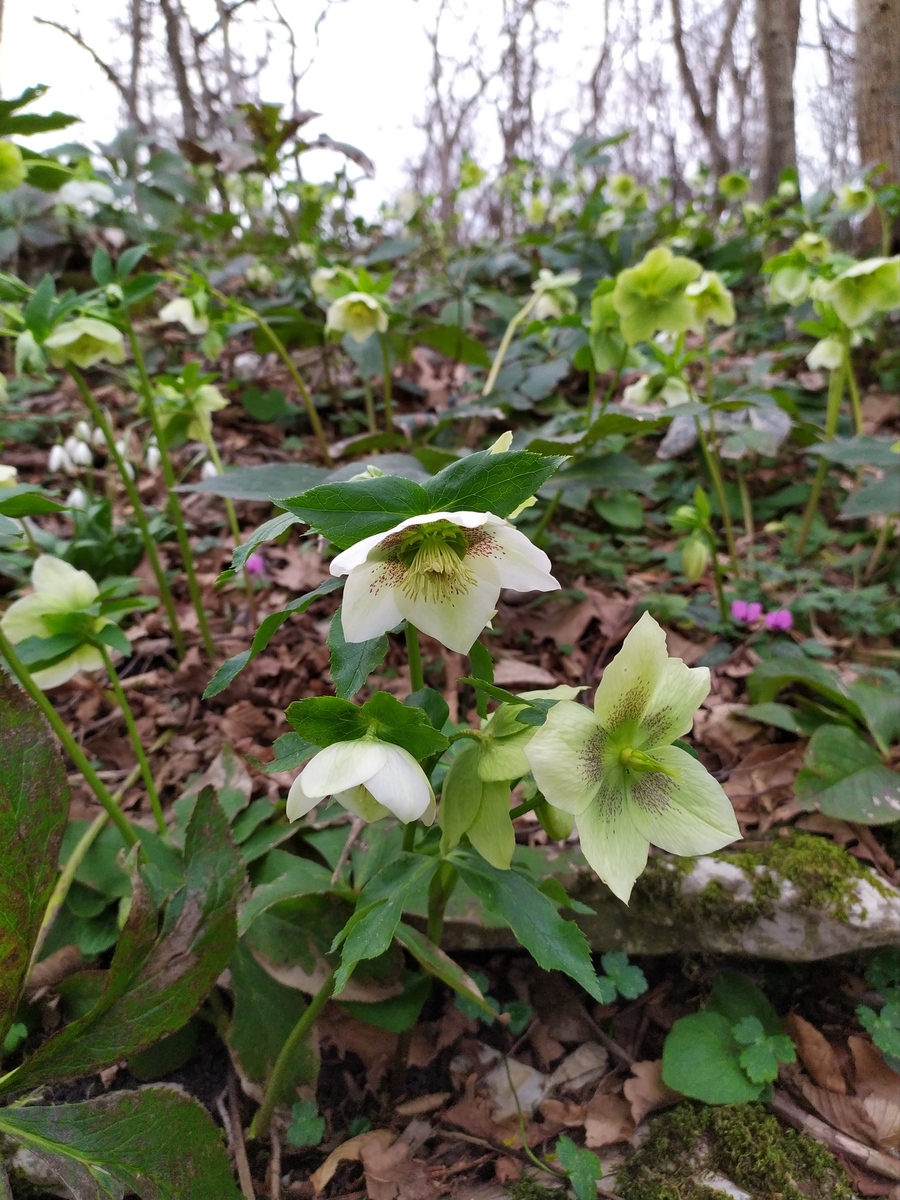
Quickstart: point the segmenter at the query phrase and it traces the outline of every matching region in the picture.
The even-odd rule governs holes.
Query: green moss
[[[640,1146],[630,1151],[617,1175],[616,1189],[623,1200],[727,1200],[726,1193],[693,1181],[707,1173],[719,1173],[759,1200],[843,1200],[851,1200],[852,1194],[842,1167],[824,1147],[794,1131],[785,1128],[759,1104],[707,1107],[682,1104],[651,1121],[649,1134]]]
[[[797,891],[796,907],[829,912],[839,920],[848,922],[853,907],[858,903],[856,883],[863,878],[884,895],[891,895],[876,875],[840,846],[828,839],[808,834],[792,832],[789,837],[775,840],[762,852],[754,854],[723,854],[718,857],[741,868],[751,879],[755,901],[762,905],[779,895],[779,876],[790,881]]]
[[[559,1188],[549,1188],[531,1179],[524,1178],[506,1188],[507,1194],[513,1200],[559,1200],[565,1193]]]
[[[677,911],[679,920],[689,924],[701,924],[707,928],[743,929],[767,913],[767,908],[755,895],[752,901],[737,901],[732,893],[718,881],[712,879],[698,894],[684,895],[679,875],[690,875],[694,860],[687,858],[665,858],[655,855],[649,859],[644,873],[637,881],[632,905],[641,915],[652,919],[654,910],[662,910],[670,918],[673,911]]]

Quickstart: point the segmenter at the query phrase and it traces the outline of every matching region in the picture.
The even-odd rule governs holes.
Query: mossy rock
[[[711,1107],[682,1104],[650,1121],[648,1135],[639,1146],[629,1151],[616,1176],[616,1193],[624,1200],[728,1200],[735,1194],[715,1185],[727,1179],[756,1200],[852,1200],[853,1195],[843,1168],[825,1147],[782,1125],[759,1104]]]

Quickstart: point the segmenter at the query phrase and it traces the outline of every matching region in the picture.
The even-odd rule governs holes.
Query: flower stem
[[[223,497],[228,521],[236,549],[241,546],[242,537],[233,501],[230,497]],[[258,622],[256,600],[252,577],[245,567],[242,572],[248,603],[250,619],[254,627]],[[212,461],[219,475],[223,475],[223,465],[213,438],[211,432],[205,442]]]
[[[393,417],[392,382],[392,369],[390,359],[390,348],[386,334],[378,334],[381,346],[383,367],[383,390],[385,429],[389,436],[394,434]]]
[[[364,400],[369,434],[377,434],[378,430],[378,426],[373,393],[370,380],[364,376],[363,380]]]
[[[505,357],[511,343],[515,331],[531,312],[538,300],[539,294],[535,293],[513,317],[510,321],[503,335],[481,394],[484,398],[493,390]]]
[[[152,536],[138,491],[128,472],[125,461],[119,452],[110,426],[79,369],[71,363],[67,367],[96,426],[101,429],[107,444],[107,450],[115,463],[134,513],[167,616],[171,635],[179,657],[183,657],[185,648],[175,608],[173,595],[159,559],[156,545]]]
[[[175,527],[190,597],[198,620],[198,625],[207,657],[211,662],[215,655],[215,649],[194,567],[192,551],[178,495],[175,489],[176,481],[166,439],[158,416],[145,360],[130,319],[126,319],[126,331],[140,378],[142,394],[160,454],[160,460],[169,501],[168,508]],[[180,658],[184,657],[184,641],[179,627],[177,631],[176,649]]]
[[[752,512],[752,505],[745,473],[741,463],[736,463],[736,470],[741,499],[742,510],[745,530],[746,535],[751,538],[755,537],[755,525]]]
[[[104,644],[98,643],[97,647],[102,657],[112,688],[121,711],[134,749],[141,775],[144,781],[159,834],[165,834],[167,829],[162,807],[153,777],[152,770],[145,754],[134,716],[107,648]]]
[[[401,850],[408,853],[414,852],[417,829],[417,824],[414,820],[404,825]]]
[[[249,1137],[254,1138],[264,1136],[267,1131],[283,1085],[284,1078],[296,1050],[309,1033],[316,1019],[333,993],[335,984],[335,972],[331,971],[317,993],[312,998],[285,1041],[273,1067],[261,1106],[255,1115],[249,1129]]]
[[[417,628],[407,621],[406,628],[406,642],[410,674],[410,686],[411,692],[417,692],[425,687],[418,633]]]
[[[586,410],[585,431],[589,430],[593,422],[593,415],[595,406],[596,394],[596,371],[593,362],[593,355],[591,358],[591,364],[588,369],[588,402]]]
[[[735,578],[739,579],[741,574],[737,556],[734,534],[723,481],[716,454],[712,453],[699,417],[695,417],[699,445],[720,506],[726,542]],[[710,426],[714,437],[714,427],[712,413],[710,410]]]
[[[818,466],[799,532],[795,552],[799,558],[803,555],[814,517],[817,512],[822,489],[828,470],[828,461],[822,456]],[[839,417],[847,359],[846,355],[840,366],[831,372],[828,391],[825,430],[825,440],[832,440],[836,431]]]
[[[531,538],[532,542],[539,547],[542,543],[542,537],[560,502],[563,493],[561,488],[553,496],[547,504],[538,524]]]
[[[428,910],[426,936],[436,945],[440,947],[446,906],[460,876],[450,862],[444,862],[432,878],[428,894]]]
[[[854,431],[857,436],[863,436],[863,419],[859,389],[852,363],[849,345],[845,343],[844,354],[844,367],[850,396],[851,408],[854,424]]]
[[[34,682],[26,666],[20,661],[6,635],[0,630],[0,650],[14,676],[41,711],[75,766],[80,772],[113,823],[120,833],[127,846],[135,845],[139,839],[113,797],[101,780],[78,744],[46,695]]]

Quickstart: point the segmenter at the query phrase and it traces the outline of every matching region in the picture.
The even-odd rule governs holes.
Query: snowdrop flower
[[[651,616],[645,613],[626,639],[621,651],[606,669],[596,693],[593,712],[578,703],[564,700],[555,705],[524,750],[538,787],[551,805],[573,814],[586,860],[617,897],[627,903],[634,883],[646,864],[650,843],[681,856],[703,854],[719,849],[740,837],[732,806],[721,787],[694,757],[670,744],[690,730],[695,712],[710,690],[708,668],[688,668],[680,659],[667,657],[664,631]]]
[[[60,325],[44,340],[44,347],[48,352],[51,365],[61,368],[70,362],[81,368],[87,368],[101,361],[117,364],[125,363],[124,339],[122,333],[108,322],[92,317],[80,317]]]
[[[101,452],[107,452],[107,443],[105,433],[101,428],[98,427],[93,430],[90,441],[94,448]]]
[[[85,420],[80,420],[75,424],[73,432],[75,437],[86,443],[91,442],[94,432],[89,424]]]
[[[185,297],[178,297],[168,302],[158,313],[159,319],[164,322],[179,323],[190,333],[194,335],[203,335],[209,330],[210,324],[208,317],[204,314],[197,311],[193,299]]]
[[[405,823],[423,818],[428,825],[434,820],[434,795],[426,775],[414,757],[402,747],[367,737],[355,740],[334,743],[320,751],[307,763],[290,788],[285,809],[290,822],[306,814],[326,797],[331,796],[351,812],[367,821],[377,821],[391,812]]]
[[[535,318],[539,320],[552,320],[575,312],[577,308],[577,300],[570,287],[580,281],[580,272],[572,270],[557,275],[543,267],[539,272],[538,279],[531,286],[537,297],[534,309]]]
[[[66,506],[73,509],[84,510],[87,508],[88,500],[86,493],[80,488],[76,487],[69,494],[66,500]]]
[[[161,453],[158,446],[155,442],[151,442],[148,446],[145,453],[145,465],[148,471],[154,472],[159,468],[161,461]]]
[[[807,355],[805,360],[810,370],[825,369],[831,371],[837,369],[843,361],[844,350],[841,340],[835,336],[829,336],[818,341]]]
[[[98,180],[70,180],[63,184],[56,195],[59,203],[74,208],[86,216],[92,216],[100,206],[112,203],[115,197],[112,188],[107,184]]]
[[[67,474],[74,473],[74,466],[64,446],[57,444],[52,447],[48,456],[48,472],[53,473],[61,471]]]
[[[201,480],[206,481],[217,477],[219,473],[217,468],[213,462],[207,459],[203,464],[201,468]]]
[[[13,466],[0,464],[0,488],[15,487],[18,473],[17,468]]]
[[[601,214],[597,222],[595,229],[595,234],[598,238],[602,238],[623,228],[625,221],[625,214],[621,208],[611,207]]]
[[[70,462],[74,466],[87,467],[93,465],[93,455],[89,445],[75,436],[69,436],[64,441],[63,448]]]
[[[490,513],[461,511],[424,514],[408,518],[388,532],[367,537],[336,556],[331,565],[331,574],[346,577],[341,620],[346,641],[359,643],[379,636],[405,620],[452,650],[466,654],[493,615],[502,586],[522,591],[553,591],[561,586],[551,574],[549,557],[506,521]]]
[[[97,600],[100,588],[88,574],[53,556],[41,555],[35,562],[32,572],[33,593],[13,602],[0,620],[0,627],[11,643],[16,644],[32,637],[47,639],[65,631],[95,633],[111,622],[106,618],[94,617],[87,611]],[[82,670],[100,670],[105,665],[98,649],[83,642],[58,662],[33,672],[32,679],[43,690],[59,686]]]
[[[346,294],[333,301],[329,307],[326,320],[326,330],[345,333],[359,344],[364,343],[374,332],[385,333],[388,327],[388,316],[377,298],[367,293],[355,291]]]

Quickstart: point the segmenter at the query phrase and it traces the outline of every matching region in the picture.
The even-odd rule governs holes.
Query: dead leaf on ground
[[[497,662],[494,672],[494,682],[496,686],[506,688],[524,687],[529,688],[551,688],[557,686],[558,680],[555,674],[535,664],[511,657],[503,657]]]
[[[630,1139],[635,1129],[635,1123],[632,1117],[629,1103],[623,1098],[617,1095],[599,1092],[585,1109],[585,1126],[586,1144],[591,1150]]]
[[[584,586],[580,581],[575,585],[584,593],[584,600],[574,602],[562,600],[549,602],[536,609],[517,614],[517,626],[539,639],[550,638],[558,645],[575,646],[584,635],[592,621],[597,619],[602,637],[609,639],[623,634],[634,605],[632,600],[608,596],[601,592]]]
[[[865,1039],[852,1035],[847,1041],[854,1061],[855,1073],[855,1088],[872,1122],[881,1148],[900,1153],[900,1078],[887,1064],[879,1050]]]
[[[413,1029],[406,1061],[409,1067],[423,1068],[429,1065],[444,1049],[455,1044],[463,1034],[475,1031],[475,1022],[452,1003],[447,1008],[441,1019],[433,1022],[420,1022]]]
[[[596,1042],[587,1042],[568,1055],[553,1072],[549,1081],[551,1088],[570,1093],[574,1093],[597,1082],[607,1069],[609,1061],[609,1053]]]
[[[631,1064],[632,1077],[626,1080],[623,1087],[625,1098],[629,1103],[633,1122],[637,1126],[650,1113],[679,1102],[683,1097],[667,1087],[662,1080],[662,1059],[636,1062]]]
[[[437,1200],[441,1193],[431,1179],[425,1164],[412,1158],[413,1153],[432,1132],[427,1122],[413,1121],[394,1144],[386,1145],[372,1141],[361,1147],[360,1158],[364,1167],[368,1200]]]
[[[320,1195],[328,1185],[342,1162],[361,1161],[362,1151],[369,1146],[386,1148],[394,1142],[396,1136],[388,1129],[377,1129],[358,1135],[341,1144],[330,1153],[324,1162],[310,1177],[316,1195]]]
[[[799,1057],[805,1069],[817,1085],[839,1094],[846,1094],[848,1087],[833,1049],[821,1032],[803,1018],[796,1014],[789,1014],[784,1020],[785,1029],[795,1043]]]

